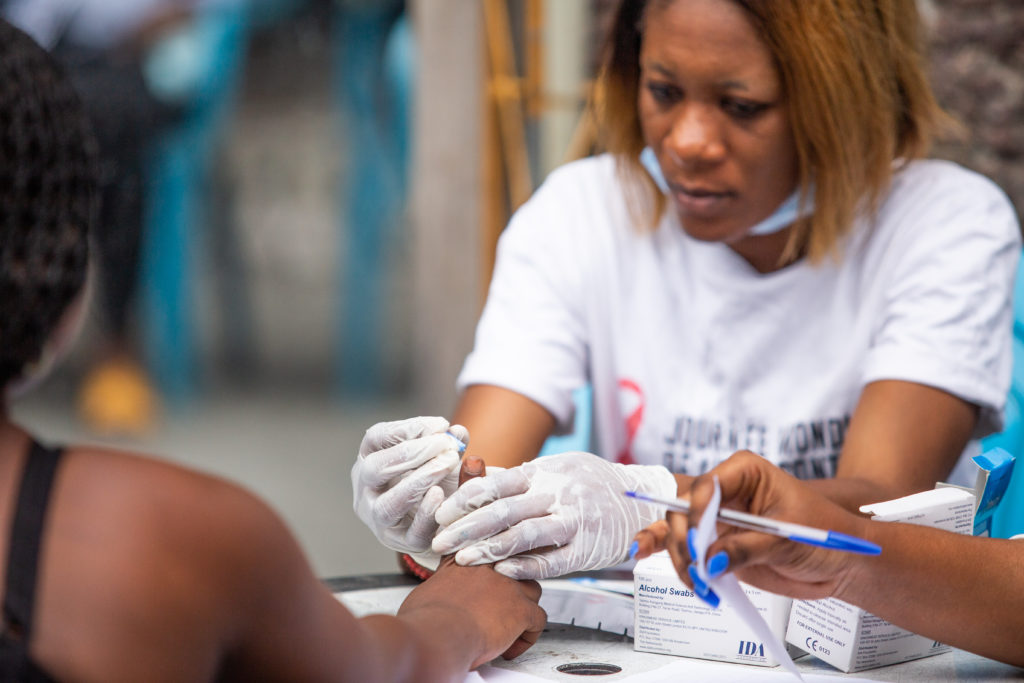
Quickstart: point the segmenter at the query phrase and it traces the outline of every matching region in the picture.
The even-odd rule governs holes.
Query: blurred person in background
[[[132,309],[138,287],[140,251],[144,235],[147,154],[154,139],[179,120],[187,94],[175,89],[175,66],[166,56],[175,53],[174,42],[197,10],[224,0],[9,0],[1,5],[4,16],[54,54],[69,75],[84,104],[99,144],[101,179],[100,218],[95,236],[99,252],[99,289],[102,318],[99,354],[80,388],[79,410],[89,428],[101,433],[137,435],[149,431],[158,410],[158,396],[140,360],[132,329]]]
[[[512,658],[534,643],[546,623],[536,582],[517,582],[486,567],[462,567],[449,563],[410,593],[395,616],[371,615],[356,619],[316,577],[286,526],[261,500],[231,483],[137,454],[85,446],[47,447],[10,418],[9,398],[36,382],[71,343],[85,311],[90,232],[95,223],[98,188],[94,147],[89,125],[74,90],[52,57],[16,28],[0,20],[0,308],[0,589],[4,598],[0,626],[0,680],[14,683],[52,680],[112,683],[119,681],[453,681],[500,654]],[[467,462],[461,478],[482,474],[482,463]]]
[[[403,552],[456,553],[458,563],[493,563],[508,576],[540,578],[612,565],[625,559],[633,535],[651,521],[654,511],[621,495],[630,488],[670,498],[738,449],[755,451],[848,509],[930,488],[940,479],[962,484],[981,437],[1000,430],[1011,370],[1012,289],[1022,242],[1017,217],[1005,194],[988,179],[949,162],[926,159],[932,141],[947,125],[926,78],[922,28],[914,0],[775,0],[623,0],[616,11],[598,85],[598,113],[606,153],[558,168],[516,213],[501,238],[493,277],[474,345],[458,380],[461,397],[454,417],[473,452],[506,469],[455,490],[450,477],[458,461],[442,417],[378,424],[367,435],[351,473],[356,511],[383,543]],[[592,384],[598,455],[571,452],[534,459],[547,437],[573,425],[573,390]]]

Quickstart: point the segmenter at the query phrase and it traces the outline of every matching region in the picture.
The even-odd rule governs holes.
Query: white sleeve
[[[557,170],[515,214],[499,240],[495,267],[486,303],[476,331],[474,348],[467,358],[457,381],[458,391],[475,384],[496,385],[519,393],[540,404],[554,416],[557,422],[556,433],[565,433],[571,429],[574,413],[572,391],[586,383],[587,349],[582,299],[582,275],[588,240],[573,238],[574,226],[585,219],[572,209],[573,197],[579,194],[571,185],[573,175]]]
[[[886,281],[882,315],[864,371],[863,384],[882,379],[899,379],[936,387],[981,407],[975,439],[1002,429],[1002,417],[1012,369],[1012,294],[1021,246],[1020,229],[1011,203],[995,185],[977,174],[961,172],[910,191],[917,195],[905,204],[900,219],[908,222],[887,247],[887,272],[879,273]]]

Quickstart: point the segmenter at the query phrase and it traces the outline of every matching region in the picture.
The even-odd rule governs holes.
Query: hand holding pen
[[[717,521],[727,525],[777,536],[797,542],[840,551],[868,555],[877,555],[881,553],[881,547],[874,543],[840,532],[787,522],[724,508],[717,512]],[[670,511],[688,513],[691,507],[689,501],[681,498],[662,498],[634,491],[626,491],[625,496],[663,507]]]
[[[706,474],[695,479],[690,491],[689,513],[669,512],[666,523],[653,525],[636,535],[636,554],[639,558],[666,546],[682,580],[704,599],[713,601],[713,594],[707,586],[697,585],[688,569],[695,553],[690,543],[691,529],[695,528],[713,492],[712,476],[717,475],[721,486],[722,506],[771,520],[806,520],[827,535],[826,528],[838,534],[835,538],[853,537],[863,544],[853,543],[861,552],[841,552],[809,543],[802,536],[798,542],[777,535],[735,526],[720,515],[720,535],[707,550],[707,569],[711,579],[732,570],[740,580],[772,592],[803,599],[815,599],[832,596],[843,582],[853,580],[858,568],[878,551],[871,541],[869,520],[846,511],[759,456],[747,451],[736,454]]]

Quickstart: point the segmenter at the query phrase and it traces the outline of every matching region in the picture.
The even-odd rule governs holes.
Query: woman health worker
[[[671,496],[736,450],[752,450],[848,508],[929,488],[938,480],[963,479],[958,464],[977,451],[977,439],[998,429],[1010,375],[1011,289],[1020,249],[1019,225],[1007,197],[988,179],[951,163],[923,158],[946,122],[925,77],[921,27],[914,0],[625,0],[617,10],[601,74],[600,116],[607,153],[558,168],[515,215],[499,244],[495,273],[472,351],[457,382],[462,394],[453,420],[468,429],[475,453],[507,469],[451,492],[457,454],[442,418],[380,424],[368,432],[353,472],[357,511],[386,544],[403,551],[452,552],[461,564],[497,561],[497,570],[515,577],[543,577],[613,564],[625,557],[631,538],[654,514],[623,499],[624,488]],[[532,460],[546,437],[572,423],[574,389],[588,382],[593,386],[598,456],[567,454]]]

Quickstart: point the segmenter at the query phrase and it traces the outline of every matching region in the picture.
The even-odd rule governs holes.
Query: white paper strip
[[[715,579],[709,577],[706,567],[706,555],[708,547],[717,539],[716,520],[721,501],[721,492],[717,475],[714,479],[714,490],[713,495],[698,524],[694,540],[697,574],[721,599],[731,604],[745,624],[750,627],[781,666],[794,675],[798,680],[803,681],[801,674],[790,657],[784,643],[775,636],[768,625],[746,595],[733,573],[727,573]]]

